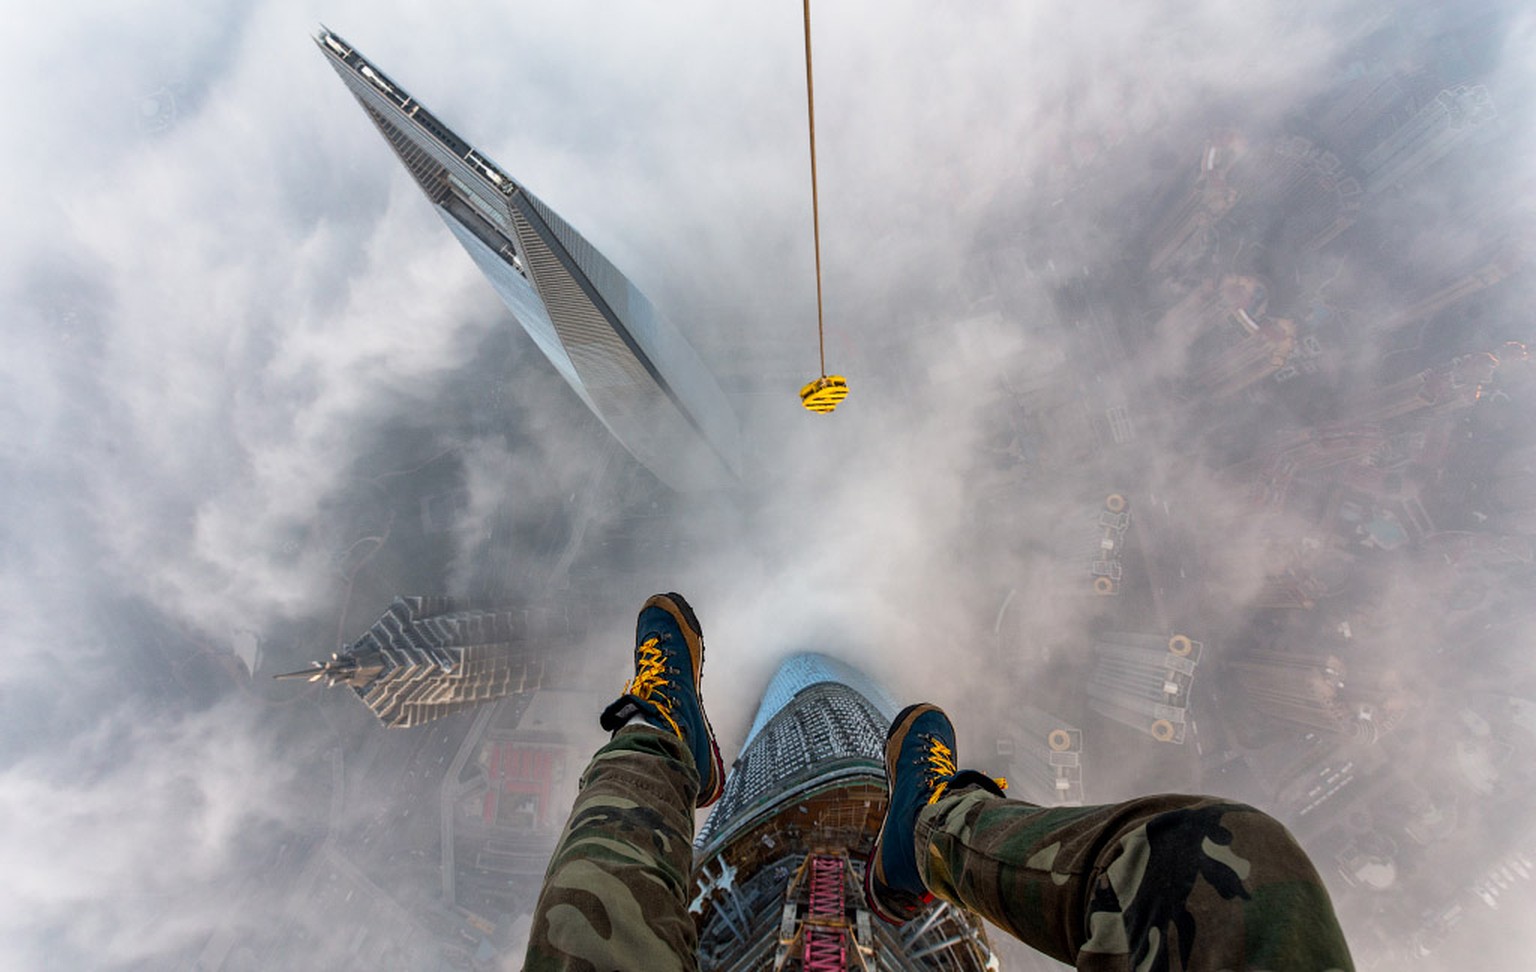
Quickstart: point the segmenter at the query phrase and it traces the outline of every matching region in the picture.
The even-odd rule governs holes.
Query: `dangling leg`
[[[699,783],[691,755],[677,736],[641,724],[620,729],[596,754],[583,774],[577,800],[551,860],[536,908],[524,968],[530,972],[695,970],[698,933],[686,909],[692,859],[693,813]]]
[[[1326,891],[1312,863],[1281,824],[1251,807],[1205,796],[1156,795],[1109,806],[1043,809],[972,788],[944,797],[921,812],[915,830],[917,867],[926,886],[937,896],[973,910],[1035,948],[1080,969],[1353,969],[1349,952]]]
[[[602,714],[602,726],[615,734],[597,753],[583,774],[576,802],[550,863],[534,916],[525,966],[531,972],[683,972],[697,968],[697,931],[687,908],[692,867],[693,809],[715,802],[723,786],[723,766],[699,693],[704,648],[698,619],[681,595],[652,596],[641,610],[637,624],[635,674],[620,697]]]
[[[886,758],[891,804],[866,872],[867,895],[878,914],[898,922],[916,916],[934,895],[978,913],[1043,953],[1082,969],[1352,969],[1349,953],[1325,889],[1312,863],[1280,824],[1251,807],[1207,797],[1169,795],[1143,798],[1109,806],[1046,809],[1004,798],[997,784],[976,771],[956,771],[954,729],[941,709],[925,704],[904,709],[888,734]]]

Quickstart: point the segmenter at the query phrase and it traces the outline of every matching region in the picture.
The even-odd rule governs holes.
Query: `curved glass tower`
[[[323,28],[315,40],[325,56],[508,308],[564,379],[629,452],[668,485],[680,490],[719,488],[735,483],[740,473],[739,428],[733,411],[708,369],[688,342],[609,261],[558,215],[430,113],[408,93],[333,32]]]
[[[984,933],[976,920],[940,901],[926,915],[898,928],[883,923],[867,908],[862,893],[863,863],[882,820],[887,799],[883,758],[885,734],[896,712],[889,695],[867,674],[822,654],[806,653],[787,659],[769,684],[743,750],[727,777],[724,793],[696,837],[693,911],[699,916],[701,969],[800,969],[981,970],[995,965]]]

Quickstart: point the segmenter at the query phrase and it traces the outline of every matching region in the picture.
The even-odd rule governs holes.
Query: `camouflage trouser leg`
[[[1251,807],[1206,797],[1169,795],[1148,797],[1108,806],[1044,809],[969,788],[922,809],[916,829],[917,863],[923,879],[934,895],[980,914],[1033,947],[1081,970],[1349,970],[1353,967],[1341,929],[1316,870],[1283,826]]]
[[[552,857],[535,911],[524,968],[529,972],[616,972],[670,972],[697,969],[697,932],[691,915],[687,912],[695,803],[700,783],[691,754],[676,737],[644,726],[625,727],[597,752],[584,773],[573,810]]]

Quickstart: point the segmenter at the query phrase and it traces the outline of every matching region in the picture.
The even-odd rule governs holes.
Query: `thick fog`
[[[930,699],[956,714],[963,762],[990,769],[1024,704],[1084,728],[1084,792],[1091,803],[1158,791],[1222,792],[1269,809],[1294,829],[1326,877],[1362,968],[1528,969],[1536,850],[1535,377],[1530,228],[1536,201],[1536,15],[1517,4],[824,4],[813,11],[828,370],[848,376],[852,396],[830,417],[803,412],[795,392],[818,371],[800,5],[791,3],[333,4],[84,5],[15,12],[0,40],[8,119],[0,288],[4,518],[0,522],[0,863],[0,968],[340,968],[377,934],[400,964],[470,954],[479,967],[518,967],[516,914],[485,941],[420,916],[440,906],[441,780],[474,715],[409,730],[382,729],[352,693],[270,679],[356,639],[396,594],[453,593],[534,606],[573,620],[549,654],[560,703],[530,707],[523,722],[569,744],[562,800],[596,739],[596,711],[626,679],[633,610],[657,589],[687,593],[706,627],[705,698],[729,763],[779,660],[809,647],[860,665],[902,700]],[[308,37],[323,20],[588,237],[693,341],[742,418],[747,471],[739,490],[671,494],[619,447],[521,332]],[[1166,744],[1090,710],[1093,646],[1110,632],[1189,635],[1204,645],[1184,744]],[[1343,658],[1345,701],[1376,728],[1342,739],[1257,710],[1244,662],[1279,654]],[[1360,160],[1441,91],[1481,85],[1494,113],[1400,174],[1371,181]],[[1262,285],[1248,321],[1286,356],[1258,372],[1215,349],[1198,294]],[[1296,139],[1333,153],[1355,185],[1324,205],[1263,175]],[[1097,596],[1082,547],[1109,494],[1126,496],[1133,517],[1112,595]],[[1185,238],[1175,214],[1215,172],[1240,196]],[[1348,763],[1349,789],[1307,814],[1307,782]],[[1034,966],[997,935],[1008,968]]]

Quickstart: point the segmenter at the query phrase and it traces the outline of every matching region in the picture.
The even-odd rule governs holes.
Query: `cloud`
[[[3,840],[7,874],[1,936],[8,942],[8,968],[48,968],[60,960],[131,965],[198,945],[225,918],[225,903],[201,897],[199,890],[222,885],[256,858],[273,852],[262,843],[294,822],[294,767],[274,759],[269,736],[259,730],[251,707],[230,703],[179,718],[150,715],[128,706],[100,713],[93,723],[60,740],[36,744],[28,754],[0,771],[0,798],[8,823]]]
[[[1508,584],[1500,567],[1448,577],[1431,556],[1361,555],[1342,599],[1278,620],[1255,603],[1276,548],[1310,538],[1316,523],[1294,511],[1260,518],[1229,466],[1354,390],[1515,335],[1529,285],[1519,274],[1488,295],[1482,320],[1450,315],[1385,345],[1371,330],[1422,294],[1477,266],[1486,247],[1521,226],[1532,200],[1530,16],[1514,12],[1485,62],[1500,111],[1500,140],[1467,148],[1426,178],[1374,199],[1356,234],[1328,252],[1337,274],[1321,293],[1351,315],[1315,401],[1267,409],[1187,395],[1184,344],[1120,360],[1101,336],[1149,328],[1172,299],[1132,259],[1161,196],[1216,129],[1240,128],[1255,144],[1290,129],[1315,97],[1356,71],[1355,44],[1397,58],[1446,11],[1389,17],[1365,4],[946,9],[903,2],[816,8],[816,74],[829,368],[849,374],[854,396],[829,420],[800,413],[792,393],[816,366],[799,11],[765,4],[725,12],[705,3],[326,10],[326,20],[578,227],[693,337],[742,408],[751,448],[749,485],[738,496],[661,500],[669,520],[636,515],[651,489],[547,372],[304,36],[317,15],[302,3],[52,11],[0,41],[0,82],[36,94],[12,104],[4,218],[0,287],[9,350],[0,360],[6,522],[0,529],[0,594],[8,637],[0,799],[10,810],[5,937],[26,960],[60,947],[86,965],[126,966],[196,949],[228,915],[196,898],[269,853],[275,834],[307,833],[323,800],[296,782],[268,709],[213,664],[237,631],[256,631],[274,658],[328,650],[399,584],[560,595],[585,608],[592,675],[623,664],[626,612],[655,586],[684,589],[703,612],[712,658],[705,685],[722,738],[739,740],[778,658],[799,647],[831,651],[867,668],[902,697],[929,697],[966,714],[963,742],[983,754],[1015,698],[1082,711],[1086,658],[1095,634],[1111,626],[1194,629],[1219,651],[1261,642],[1336,647],[1338,622],[1353,624],[1352,649],[1391,662],[1441,716],[1467,706],[1443,646],[1489,611],[1445,607],[1473,581]],[[1199,577],[1131,617],[1082,595],[1062,532],[1113,489],[1133,491],[1137,515],[1189,558],[1163,566]],[[1513,620],[1477,661],[1521,685],[1531,627],[1510,597]],[[1149,770],[1100,750],[1095,799],[1144,788]],[[325,745],[361,745],[342,693],[319,698]],[[1406,767],[1435,765],[1435,737],[1405,731],[1382,745]],[[1092,417],[1120,405],[1136,428],[1130,443],[1098,446]],[[253,890],[251,922],[295,918],[300,896]],[[1486,811],[1489,854],[1513,837]],[[1195,758],[1168,785],[1203,783]],[[445,530],[423,500],[444,496]]]

